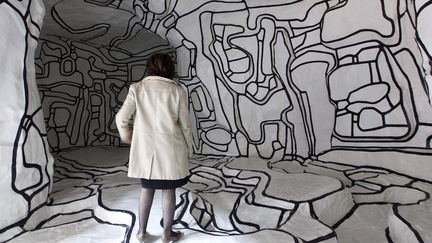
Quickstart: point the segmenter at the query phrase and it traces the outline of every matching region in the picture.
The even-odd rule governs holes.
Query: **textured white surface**
[[[430,197],[424,198],[418,202],[412,202],[411,190],[416,190],[425,196],[432,190],[432,184],[383,169],[341,165],[336,163],[316,161],[303,165],[296,161],[279,161],[271,163],[258,159],[219,157],[197,157],[190,162],[192,176],[189,183],[177,190],[177,203],[175,228],[183,231],[185,236],[182,242],[295,242],[299,240],[318,242],[362,243],[391,242],[416,242],[407,240],[417,232],[422,242],[427,242],[432,225],[426,212],[432,203]],[[24,229],[16,229],[0,236],[4,240],[12,238],[11,242],[64,242],[84,241],[89,242],[134,242],[137,225],[137,205],[140,187],[138,181],[127,177],[127,166],[128,148],[109,147],[103,148],[89,147],[56,154],[55,179],[51,204],[37,210],[28,221]],[[160,224],[162,213],[160,192],[156,192],[148,228],[152,236],[149,242],[158,242],[162,231]],[[383,198],[379,197],[379,190],[396,186],[400,187],[400,193]],[[337,179],[327,176],[341,171],[352,182],[344,187]],[[368,181],[375,184],[378,190],[365,188],[364,192],[355,192],[354,185],[366,186]],[[365,193],[371,196],[358,201]],[[414,227],[409,229],[407,222]],[[371,182],[371,178],[379,179]]]
[[[432,3],[429,1],[421,0],[417,0],[415,5],[418,12],[417,22],[418,26],[417,28],[418,34],[418,40],[420,44],[420,47],[422,51],[423,59],[423,66],[426,77],[427,83],[428,81],[429,90],[432,90],[432,27],[430,24],[432,21]],[[432,105],[432,92],[430,92],[429,96]]]
[[[47,23],[37,56],[37,68],[51,148],[55,150],[84,145],[118,145],[119,139],[112,121],[125,96],[128,86],[142,77],[146,58],[149,54],[160,51],[176,54],[178,78],[190,96],[190,108],[195,127],[194,140],[196,153],[238,156],[256,156],[276,161],[290,156],[308,157],[317,155],[337,147],[353,150],[374,148],[387,151],[402,150],[419,153],[432,146],[432,108],[428,99],[428,68],[430,43],[429,18],[430,3],[426,1],[406,2],[381,2],[376,0],[340,2],[292,1],[268,1],[260,3],[256,1],[135,1],[133,7],[130,1],[70,1],[48,0],[47,5],[51,10],[46,19]],[[389,168],[390,157],[375,163]],[[155,33],[168,41],[158,38],[147,31]],[[418,21],[418,30],[412,23]],[[417,165],[411,170],[421,170]]]
[[[13,226],[20,220],[26,219],[30,213],[46,201],[52,182],[53,171],[52,166],[53,160],[48,150],[48,145],[46,139],[46,131],[42,113],[39,95],[36,84],[34,66],[34,54],[44,13],[44,8],[41,0],[33,1],[0,1],[0,79],[1,85],[0,94],[1,100],[0,121],[0,189],[1,195],[0,205],[2,218],[0,222],[1,231],[14,232]],[[4,228],[8,225],[12,228]]]
[[[203,205],[215,205],[215,212],[205,213],[195,207],[185,218],[191,221],[190,229],[207,232],[201,239],[207,239],[209,232],[252,232],[256,227],[226,220],[238,196],[236,185],[241,184],[244,192],[260,192],[265,197],[245,196],[235,210],[241,220],[253,220],[250,211],[259,205],[271,205],[260,210],[261,215],[280,215],[279,207],[289,210],[297,209],[292,222],[284,225],[289,231],[310,239],[329,231],[317,219],[337,225],[337,230],[348,227],[353,233],[344,235],[348,242],[382,241],[384,237],[405,238],[390,230],[390,237],[384,234],[385,224],[363,207],[370,204],[420,204],[431,199],[426,182],[415,178],[431,180],[432,115],[427,90],[431,90],[430,62],[431,56],[430,1],[400,1],[354,0],[338,2],[296,1],[151,1],[117,1],[85,0],[70,1],[48,0],[46,34],[37,53],[36,67],[52,150],[60,150],[70,147],[97,144],[118,145],[118,138],[111,121],[130,83],[141,79],[146,57],[155,51],[172,52],[167,43],[157,38],[146,38],[145,29],[158,34],[176,48],[179,80],[190,93],[190,109],[195,122],[195,152],[204,154],[256,156],[278,162],[267,168],[258,160],[217,160],[213,166],[203,166],[202,161],[195,167],[196,181],[204,181],[213,191],[200,194],[194,191],[207,189],[203,184],[193,183],[182,199],[196,200]],[[123,208],[133,204],[114,197],[105,200],[97,200],[110,195],[121,195],[123,191],[114,189],[125,182],[115,176],[125,169],[125,164],[101,169],[90,167],[91,173],[77,169],[90,169],[73,161],[58,165],[58,174],[67,178],[59,180],[53,193],[56,205],[39,209],[38,205],[45,201],[51,184],[52,162],[46,142],[46,134],[34,78],[33,55],[43,13],[41,1],[0,1],[0,71],[2,106],[0,121],[1,176],[0,191],[2,195],[0,206],[7,209],[0,224],[1,240],[40,226],[41,220],[66,212],[75,212],[76,208],[95,208],[93,217],[122,225],[124,232],[130,232],[128,226],[134,225],[132,213],[121,216],[100,206],[102,202]],[[310,200],[323,192],[310,190],[313,184],[301,183],[305,194],[273,183],[293,179],[268,172],[269,168],[279,171],[316,173],[337,178],[352,191],[358,207],[347,221],[338,221],[347,212],[327,210],[328,200],[336,200],[346,209],[351,207],[345,191],[336,192],[307,205],[285,199],[291,197]],[[431,228],[421,216],[416,217],[416,209],[403,209],[391,224],[394,229]],[[82,213],[73,216],[52,218],[46,225],[56,226],[88,216]],[[377,233],[364,240],[366,229],[354,229],[365,217]],[[420,235],[407,232],[409,237],[422,237],[427,240],[429,230],[418,230]],[[251,235],[259,237],[275,234],[273,230],[262,230]],[[309,224],[318,234],[298,230],[302,224]],[[305,161],[308,166],[279,160],[289,158]],[[250,240],[248,233],[227,239]],[[278,225],[273,216],[262,225]],[[229,191],[216,191],[221,185],[228,186]],[[316,208],[314,217],[303,217],[311,212],[311,208]],[[24,228],[12,224],[22,218]],[[26,232],[15,239],[30,237],[31,232]],[[401,218],[407,218],[414,226],[410,228]],[[383,215],[382,206],[371,210]],[[103,184],[91,180],[103,176]],[[203,216],[202,221],[194,219],[192,215]],[[403,215],[404,211],[412,213],[413,218]],[[224,204],[218,204],[221,198],[228,198]],[[217,168],[217,162],[229,167]],[[184,210],[193,206],[183,203]],[[78,161],[92,161],[87,159],[79,157]],[[281,222],[289,217],[284,215]],[[71,185],[81,185],[67,189]]]
[[[197,131],[195,138],[197,153],[256,156],[278,160],[288,155],[306,157],[322,153],[336,146],[354,150],[371,147],[385,149],[428,148],[431,135],[431,106],[428,100],[427,85],[418,72],[423,61],[421,52],[415,39],[415,27],[411,23],[411,19],[416,17],[413,2],[352,1],[346,2],[318,3],[314,1],[300,1],[294,2],[274,1],[258,4],[254,1],[238,2],[223,2],[201,1],[190,4],[183,1],[158,1],[147,7],[146,1],[137,1],[137,14],[149,29],[167,38],[172,45],[184,53],[192,53],[178,58],[179,66],[186,69],[180,71],[180,80],[189,89]]]
[[[25,101],[23,88],[22,84],[23,80],[23,63],[25,48],[25,27],[18,13],[11,11],[10,7],[3,3],[0,7],[0,28],[4,34],[0,40],[1,53],[11,57],[9,58],[1,58],[0,63],[0,78],[4,86],[0,91],[1,97],[10,97],[2,102],[3,107],[1,117],[0,115],[1,122],[2,136],[0,136],[1,159],[6,161],[0,164],[1,179],[0,188],[1,192],[9,200],[0,200],[0,207],[10,209],[5,211],[4,220],[1,221],[0,226],[2,228],[10,224],[15,222],[19,219],[24,218],[27,213],[27,201],[12,190],[12,160],[14,149],[14,142],[16,138],[19,127],[19,122],[24,111]],[[22,41],[11,41],[5,38],[5,36],[10,36]],[[8,27],[14,25],[18,31]],[[13,94],[17,99],[11,98],[9,94]],[[9,204],[12,201],[17,203],[13,205]]]
[[[422,239],[422,242],[432,242],[431,221],[432,223],[432,207],[430,201],[427,205],[418,205],[409,207],[405,206],[396,208],[390,213],[388,221],[390,234],[394,240],[395,243],[412,242],[420,242],[415,234],[421,235]]]
[[[98,1],[70,1],[46,0],[48,12],[44,18],[45,23],[42,29],[35,57],[37,81],[42,100],[42,105],[47,126],[50,148],[55,151],[74,147],[92,145],[119,145],[120,141],[114,120],[114,116],[121,106],[128,92],[129,85],[140,80],[144,77],[147,57],[156,52],[163,52],[175,56],[175,50],[169,45],[167,41],[143,28],[137,23],[128,23],[134,19],[134,12],[131,1],[108,1],[98,4]]]

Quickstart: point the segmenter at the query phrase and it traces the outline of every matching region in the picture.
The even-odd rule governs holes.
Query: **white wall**
[[[423,67],[426,79],[428,84],[429,90],[429,95],[432,105],[432,27],[430,23],[432,23],[432,2],[425,0],[416,0],[415,4],[417,16],[417,38],[423,57]]]
[[[409,154],[424,156],[428,154],[432,143],[432,108],[430,104],[430,43],[429,10],[431,5],[426,1],[381,2],[376,0],[339,2],[301,1],[292,3],[276,0],[266,2],[254,1],[224,2],[204,1],[136,1],[134,6],[126,0],[104,6],[83,2],[72,3],[51,0],[50,12],[37,57],[37,71],[51,148],[55,150],[84,145],[118,145],[118,140],[112,118],[120,105],[129,84],[139,80],[132,72],[145,63],[145,54],[162,51],[167,42],[144,34],[143,29],[150,30],[168,41],[176,49],[178,78],[190,94],[190,107],[195,129],[194,138],[196,153],[260,157],[273,160],[287,159],[330,158],[336,162],[354,163],[349,156],[334,156],[334,151],[342,150],[361,155],[363,151],[381,151],[384,159],[374,164],[401,172]],[[400,160],[392,164],[390,152],[401,153]],[[105,13],[95,16],[90,15],[95,11]],[[110,16],[118,16],[116,25]],[[423,163],[415,167],[422,172]],[[65,95],[63,90],[75,90]],[[104,34],[96,34],[106,27]],[[75,11],[79,6],[84,12]],[[410,173],[419,177],[422,173]]]
[[[432,109],[429,100],[431,85],[428,81],[430,48],[428,18],[427,12],[431,5],[424,1],[381,2],[376,0],[337,2],[303,1],[291,3],[277,0],[267,2],[253,1],[226,2],[202,1],[136,1],[134,6],[126,0],[103,6],[81,1],[72,4],[64,1],[50,1],[52,10],[47,17],[48,27],[43,36],[37,58],[38,76],[52,148],[58,150],[75,146],[104,144],[117,145],[118,139],[112,119],[130,82],[135,82],[132,67],[136,61],[140,65],[145,62],[144,49],[149,53],[156,52],[158,45],[168,45],[165,41],[142,34],[143,28],[152,31],[168,41],[176,49],[179,79],[190,94],[190,106],[195,128],[194,138],[196,154],[220,154],[236,156],[257,156],[268,159],[299,158],[315,157],[337,148],[356,150],[374,149],[425,153],[432,143]],[[76,91],[73,98],[61,93],[67,86]],[[93,17],[94,10],[103,13]],[[116,24],[110,16],[118,16]],[[90,97],[94,97],[96,105],[92,104]],[[94,96],[99,92],[103,100]],[[59,90],[50,89],[55,85]]]
[[[94,43],[62,37],[53,36],[43,31],[36,54],[36,76],[46,123],[50,148],[54,151],[75,147],[97,145],[119,145],[120,141],[114,119],[116,112],[120,109],[121,105],[127,94],[129,85],[142,79],[145,73],[146,60],[154,52],[161,52],[170,53],[175,57],[174,51],[162,38],[160,45],[134,55],[128,55],[111,50],[103,46]],[[152,34],[156,39],[158,35]]]
[[[282,0],[260,1],[162,1],[117,1],[107,4],[94,4],[87,1],[47,1],[50,15],[36,57],[36,71],[34,65],[34,54],[44,12],[41,0],[25,1],[0,1],[0,71],[2,106],[0,121],[0,176],[2,219],[0,226],[2,232],[17,225],[18,220],[25,220],[34,208],[45,202],[52,182],[52,161],[46,140],[49,135],[54,150],[93,144],[118,144],[112,119],[129,83],[135,81],[133,68],[144,64],[145,57],[156,51],[171,52],[167,43],[157,39],[147,39],[144,29],[152,31],[168,41],[176,50],[179,80],[190,94],[190,107],[195,129],[194,140],[196,153],[238,156],[258,156],[269,160],[315,158],[337,162],[386,167],[398,172],[420,177],[432,169],[427,163],[432,145],[432,109],[429,102],[431,86],[430,69],[431,48],[431,1],[380,1],[376,0],[320,1],[313,0],[288,2]],[[47,135],[35,80],[37,72],[49,130]],[[418,164],[412,159],[419,157],[422,162]],[[379,152],[376,157],[367,151]]]
[[[362,151],[381,151],[384,155],[373,164],[408,173],[404,166],[414,166],[413,176],[420,176],[425,169],[432,169],[432,165],[425,167],[409,160],[409,154],[430,157],[432,134],[432,109],[428,98],[432,83],[426,80],[425,73],[429,72],[430,44],[430,2],[361,0],[337,1],[236,1],[228,2],[202,1],[138,1],[135,8],[137,15],[145,27],[165,38],[177,49],[180,80],[189,91],[196,130],[194,138],[196,152],[204,154],[224,154],[236,156],[258,156],[273,160],[285,158],[330,158],[336,162],[351,163],[350,156],[321,156],[338,149],[349,151],[361,161]],[[394,156],[392,152],[400,153],[400,160],[392,164]],[[133,19],[129,23],[140,21]]]
[[[114,116],[119,109],[127,93],[129,85],[142,79],[145,73],[146,60],[152,54],[156,52],[170,53],[175,58],[175,51],[167,41],[148,31],[138,24],[131,24],[127,21],[135,15],[130,1],[118,1],[111,3],[106,2],[99,4],[89,1],[66,1],[52,0],[47,2],[47,13],[36,53],[36,75],[46,123],[50,148],[54,151],[59,151],[70,148],[94,145],[119,145],[120,141],[114,120]]]
[[[46,131],[38,92],[35,81],[34,56],[35,51],[44,13],[44,8],[41,1],[12,1],[0,1],[0,81],[2,86],[0,90],[1,103],[0,118],[0,190],[1,196],[0,203],[1,215],[0,226],[1,232],[14,227],[18,221],[28,218],[33,210],[46,202],[52,184],[53,160],[49,152],[46,136]]]

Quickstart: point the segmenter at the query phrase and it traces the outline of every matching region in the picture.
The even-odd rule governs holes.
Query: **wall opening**
[[[36,76],[46,123],[48,139],[51,150],[57,152],[68,148],[104,145],[117,147],[120,143],[114,117],[126,97],[129,85],[139,81],[144,77],[146,61],[151,54],[158,52],[170,53],[175,61],[175,51],[166,40],[147,30],[142,26],[129,26],[129,19],[133,18],[136,13],[126,11],[129,7],[127,1],[112,2],[108,1],[46,1],[46,13],[43,26],[35,56]]]

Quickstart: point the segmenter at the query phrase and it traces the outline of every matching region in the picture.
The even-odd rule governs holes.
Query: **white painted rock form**
[[[394,206],[388,218],[389,232],[393,242],[398,243],[410,242],[414,243],[419,242],[432,242],[431,221],[432,223],[432,207],[430,203],[427,205],[418,205],[409,207],[405,206]]]
[[[21,234],[17,238],[31,237],[32,233],[19,234],[24,230],[62,225],[88,215],[88,211],[75,215],[61,215],[76,208],[97,206],[91,217],[103,220],[122,213],[109,211],[102,202],[114,205],[114,196],[121,193],[109,187],[123,184],[114,174],[125,170],[125,164],[103,169],[89,168],[92,172],[88,173],[75,169],[81,167],[77,161],[61,161],[57,169],[59,190],[53,192],[54,202],[50,207],[37,208],[46,200],[52,181],[52,161],[45,138],[50,138],[50,148],[57,151],[76,146],[93,145],[119,145],[119,140],[112,118],[121,105],[130,84],[140,80],[144,74],[145,58],[155,52],[167,52],[177,57],[178,82],[188,91],[194,130],[194,149],[197,154],[254,157],[259,157],[271,161],[292,160],[292,164],[277,163],[270,169],[255,160],[215,161],[228,166],[197,166],[189,192],[183,193],[181,210],[191,209],[182,222],[194,222],[188,228],[227,235],[233,232],[243,241],[248,237],[239,233],[257,231],[250,212],[260,206],[259,216],[268,214],[276,217],[259,223],[263,227],[285,228],[290,241],[298,238],[335,240],[335,233],[328,226],[335,225],[345,230],[366,218],[374,222],[369,226],[382,235],[386,222],[375,218],[372,212],[385,216],[386,205],[369,210],[368,204],[419,204],[428,198],[424,190],[411,186],[416,177],[431,182],[432,110],[428,97],[431,93],[430,61],[431,57],[430,1],[389,1],[367,0],[332,1],[212,1],[208,0],[192,1],[164,0],[152,1],[48,0],[46,34],[41,40],[33,67],[34,51],[41,27],[43,8],[40,1],[0,0],[0,72],[2,107],[0,119],[0,169],[1,175],[0,192],[5,199],[0,204],[6,211],[0,224],[0,241]],[[123,239],[130,237],[133,213],[126,213],[111,223],[123,225]],[[276,174],[288,167],[297,171],[321,175],[310,175]],[[344,218],[353,203],[346,188],[350,188],[356,205],[350,218]],[[40,109],[39,96],[34,79],[37,72],[44,113]],[[147,38],[147,29],[167,40]],[[298,225],[308,225],[313,231],[305,232],[297,229]],[[255,233],[261,237],[275,232],[266,229]],[[106,185],[90,179],[101,176]],[[67,191],[68,183],[81,185]],[[281,187],[284,182],[299,188]],[[86,225],[94,225],[95,221],[85,220]],[[361,229],[354,237],[362,238]],[[45,132],[44,117],[49,128]],[[229,207],[235,216],[226,213]],[[228,199],[221,203],[218,196]]]
[[[46,202],[52,184],[53,160],[49,152],[46,136],[46,132],[38,90],[36,85],[34,65],[34,54],[44,14],[44,7],[41,0],[29,1],[21,1],[12,0],[0,2],[0,79],[1,83],[0,94],[1,99],[0,124],[0,189],[1,197],[0,202],[1,214],[0,231],[10,230],[14,232],[21,231],[16,227],[19,221],[28,218],[30,213]]]
[[[188,184],[178,189],[174,228],[183,231],[185,236],[182,242],[207,242],[211,243],[226,242],[271,242],[278,243],[310,241],[315,242],[429,242],[432,223],[429,212],[432,199],[424,196],[432,191],[432,183],[399,174],[385,169],[343,165],[331,162],[313,161],[303,165],[297,161],[279,161],[271,163],[260,159],[211,156],[191,159],[190,168],[192,175]],[[128,148],[104,148],[89,147],[57,153],[52,200],[50,204],[35,211],[25,225],[23,229],[37,229],[27,232],[14,228],[0,235],[0,241],[23,242],[74,242],[84,239],[94,242],[136,242],[134,236],[138,227],[137,204],[140,193],[139,180],[127,177]],[[157,242],[161,236],[162,203],[160,190],[155,195],[148,228],[152,236],[149,242]]]

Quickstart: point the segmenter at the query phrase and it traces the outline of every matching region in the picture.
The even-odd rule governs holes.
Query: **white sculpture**
[[[49,151],[46,136],[45,124],[35,78],[34,61],[34,52],[36,48],[44,14],[44,7],[41,0],[31,1],[18,1],[12,0],[0,2],[0,57],[0,78],[2,85],[0,93],[2,107],[0,118],[0,128],[1,132],[0,141],[0,175],[1,180],[0,187],[1,197],[0,204],[2,219],[0,223],[0,229],[15,231],[14,227],[19,221],[28,218],[33,211],[46,202],[52,185],[53,167],[53,160]]]

